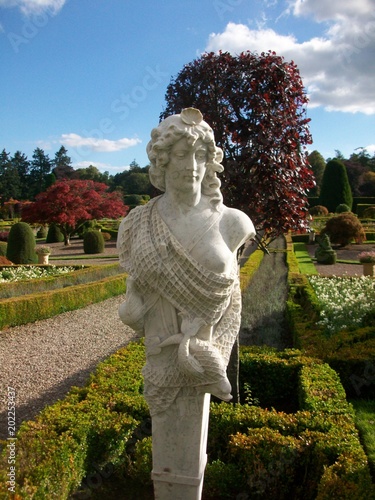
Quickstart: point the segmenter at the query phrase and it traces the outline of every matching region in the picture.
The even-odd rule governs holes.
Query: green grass
[[[88,254],[84,255],[78,255],[62,256],[50,257],[50,261],[56,260],[61,261],[66,260],[73,261],[71,260],[98,259],[110,259],[108,258],[118,259],[118,255],[116,254]]]
[[[355,421],[356,425],[359,430],[361,439],[367,455],[373,477],[375,477],[375,404],[375,400],[354,400],[350,402],[353,404],[355,411]]]
[[[301,274],[312,275],[316,275],[318,273],[309,254],[305,243],[297,242],[293,244],[294,252],[295,253],[299,268]]]

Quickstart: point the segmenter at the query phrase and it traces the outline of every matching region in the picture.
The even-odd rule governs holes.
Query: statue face
[[[174,144],[169,155],[169,162],[166,168],[166,175],[167,187],[173,187],[180,190],[195,189],[200,186],[206,171],[207,151],[207,147],[200,138],[194,145],[189,144],[187,138],[183,137]]]

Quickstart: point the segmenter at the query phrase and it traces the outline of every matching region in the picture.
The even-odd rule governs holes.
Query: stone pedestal
[[[209,416],[210,394],[197,394],[194,388],[189,389],[183,388],[174,402],[167,411],[152,418],[153,460],[153,466],[152,477],[154,485],[155,500],[200,500],[202,492],[205,466],[207,461],[206,448]]]
[[[38,264],[40,264],[47,265],[49,262],[49,254],[38,254]]]
[[[375,263],[363,263],[363,275],[366,276],[370,276],[375,277]]]

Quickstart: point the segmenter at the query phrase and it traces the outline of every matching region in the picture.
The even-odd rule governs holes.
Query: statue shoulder
[[[240,210],[223,206],[223,215],[221,223],[221,227],[227,243],[231,250],[233,251],[237,250],[240,246],[248,240],[255,238],[256,232],[254,225],[249,217],[245,213]]]

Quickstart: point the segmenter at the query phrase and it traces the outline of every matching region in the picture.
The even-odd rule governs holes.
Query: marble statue
[[[126,297],[118,312],[122,321],[145,336],[146,363],[143,369],[145,398],[149,406],[153,422],[153,448],[157,440],[163,448],[168,438],[158,439],[154,434],[156,422],[160,422],[160,432],[172,433],[168,419],[177,419],[186,413],[191,418],[191,412],[199,417],[205,394],[211,394],[225,401],[231,400],[231,387],[225,370],[240,326],[241,299],[238,274],[237,251],[249,239],[254,239],[255,229],[249,217],[239,210],[226,207],[223,202],[217,173],[222,172],[222,152],[215,144],[213,129],[204,121],[200,110],[189,108],[167,118],[152,130],[147,150],[151,166],[149,172],[151,183],[164,193],[142,206],[136,207],[124,218],[119,229],[118,248],[120,264],[128,273]],[[188,470],[172,473],[170,464],[159,470],[159,476],[165,473],[169,482],[172,476],[183,482],[182,476],[192,477]],[[181,498],[190,498],[185,489]],[[176,490],[170,497],[180,498]],[[196,406],[196,401],[200,401],[196,411],[191,408]],[[180,461],[186,461],[185,451]],[[169,498],[165,493],[157,498]],[[153,456],[155,469],[156,450]]]

